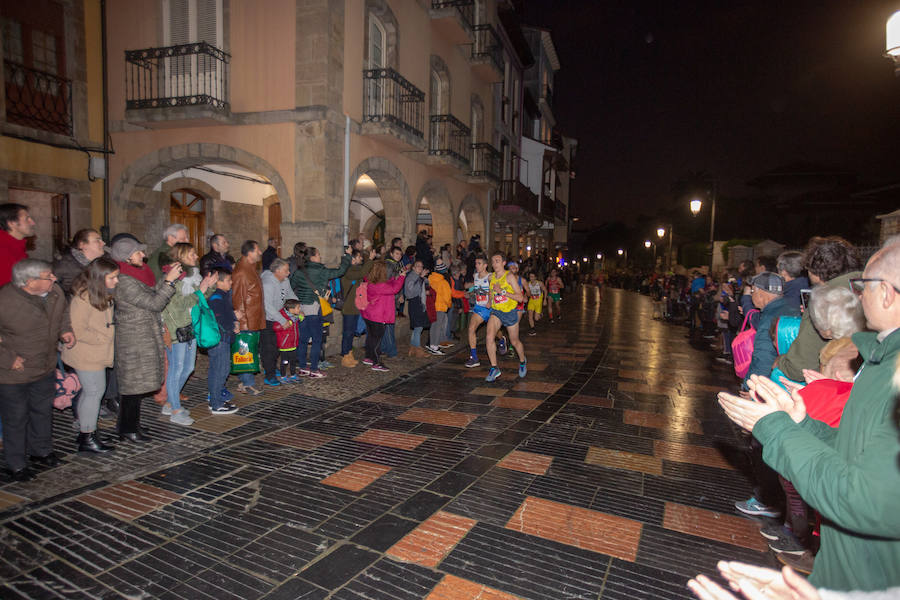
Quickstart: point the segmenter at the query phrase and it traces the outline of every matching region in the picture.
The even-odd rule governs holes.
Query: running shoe
[[[322,369],[329,369],[334,367],[334,364],[326,360],[320,360],[319,364],[319,368]]]
[[[466,361],[465,366],[468,368],[472,368],[480,366],[481,362],[477,359],[479,358],[471,357]]]
[[[491,382],[496,381],[500,377],[501,373],[500,369],[496,367],[491,367],[487,376],[486,379],[487,382]]]
[[[310,375],[310,370],[306,368],[299,368],[297,374],[300,377],[305,377]]]
[[[787,533],[776,540],[768,541],[768,547],[777,553],[791,554],[797,556],[804,554],[808,550],[792,533]]]
[[[518,372],[518,374],[519,378],[523,378],[526,376],[527,372],[527,362],[523,361],[519,363]]]
[[[508,351],[508,345],[506,336],[501,336],[498,342],[498,349],[500,354],[505,356]]]
[[[761,536],[768,540],[776,540],[787,534],[793,535],[792,530],[787,525],[777,524],[773,524],[769,525],[766,525],[760,528],[759,532]]]
[[[238,409],[235,405],[224,405],[217,408],[210,409],[211,414],[216,415],[225,415],[237,413]]]
[[[426,348],[425,349],[431,353],[435,355],[441,356],[445,355],[445,354],[438,345],[429,345],[424,347]]]
[[[389,368],[384,365],[380,364],[374,364],[371,368],[371,370],[379,372],[385,372],[389,371]]]
[[[374,363],[373,359],[365,358],[362,361],[362,363],[368,366],[372,366]]]
[[[272,387],[276,387],[281,385],[282,383],[280,380],[273,377],[274,378],[265,378],[264,380],[264,384]]]
[[[742,513],[753,516],[762,516],[776,518],[780,517],[781,513],[777,508],[768,506],[762,503],[754,497],[752,497],[744,501],[735,502],[735,508]]]
[[[308,377],[313,378],[325,378],[326,376],[327,375],[320,370],[316,370],[318,371],[310,371]]]
[[[531,336],[536,336],[537,334],[536,329],[533,328],[528,331],[528,335]]]

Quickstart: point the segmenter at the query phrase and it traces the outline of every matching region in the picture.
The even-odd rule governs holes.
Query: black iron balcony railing
[[[431,125],[430,136],[429,154],[435,156],[450,156],[467,164],[470,164],[471,138],[470,129],[452,115],[431,115],[430,120]]]
[[[491,145],[487,143],[472,143],[471,177],[485,177],[490,178],[496,181],[500,181],[501,161],[501,153]]]
[[[364,70],[364,101],[363,122],[385,123],[394,125],[420,138],[424,138],[424,106],[425,94],[392,68]]]
[[[451,8],[457,11],[460,18],[470,30],[474,21],[474,0],[432,0],[432,10],[439,10]]]
[[[530,214],[536,216],[538,213],[538,197],[526,186],[517,180],[503,180],[500,185],[499,193],[497,197],[496,205],[498,209],[502,210],[502,207],[517,207]]]
[[[209,106],[220,109],[227,109],[229,105],[228,83],[230,54],[203,41],[175,46],[126,51],[126,109],[163,108],[182,106]]]
[[[489,24],[482,24],[474,26],[474,43],[472,47],[472,59],[485,59],[490,60],[500,73],[504,72],[501,41],[494,28]]]
[[[52,74],[29,68],[8,60],[4,60],[6,118],[8,122],[69,136],[73,135],[72,96],[72,81]]]

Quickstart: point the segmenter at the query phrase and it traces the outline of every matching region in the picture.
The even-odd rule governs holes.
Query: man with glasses
[[[900,355],[900,243],[882,249],[871,258],[862,276],[850,278],[850,286],[859,294],[870,331],[856,333],[851,337],[864,362],[857,374],[838,429],[808,417],[800,394],[792,395],[765,378],[755,378],[749,383],[755,399],[749,401],[723,392],[718,399],[729,418],[761,442],[765,461],[793,484],[802,497],[822,515],[821,544],[810,579],[811,584],[837,591],[886,589],[900,584],[900,511],[897,504],[900,497],[900,445],[895,409],[898,399]]]

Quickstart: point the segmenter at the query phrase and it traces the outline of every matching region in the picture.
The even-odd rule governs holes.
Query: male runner
[[[536,272],[529,272],[529,280],[526,288],[529,298],[527,306],[530,328],[527,335],[532,336],[536,335],[535,325],[535,321],[540,319],[542,315],[542,301],[547,292],[544,283],[537,279]]]
[[[487,322],[491,315],[490,286],[490,274],[487,259],[483,254],[477,254],[475,260],[475,272],[473,276],[473,283],[470,291],[474,297],[472,312],[468,327],[468,340],[470,351],[470,356],[464,366],[471,368],[481,366],[477,354],[477,345],[476,332],[481,323]]]
[[[561,301],[561,291],[564,286],[563,281],[559,278],[557,269],[552,269],[549,277],[546,282],[546,288],[548,291],[548,310],[550,323],[554,323],[554,304],[556,309],[557,318],[561,318],[560,299]]]
[[[519,338],[519,315],[516,309],[517,305],[525,300],[525,295],[518,283],[518,278],[504,269],[504,255],[498,252],[491,255],[491,262],[494,271],[490,278],[491,302],[491,315],[488,321],[485,343],[491,366],[485,381],[491,382],[499,378],[501,372],[497,365],[497,352],[495,336],[501,327],[505,327],[509,336],[510,342],[517,352],[520,361],[518,371],[518,376],[523,379],[527,373],[527,363],[523,344]]]

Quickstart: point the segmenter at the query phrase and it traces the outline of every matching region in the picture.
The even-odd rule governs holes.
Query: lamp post
[[[885,56],[892,59],[894,63],[896,76],[900,76],[900,10],[891,15],[886,24],[886,33]]]
[[[709,273],[711,276],[713,272],[714,254],[714,238],[717,192],[717,184],[716,180],[711,180],[712,187],[709,193],[711,200],[711,212],[710,223],[709,246],[710,258]],[[690,208],[691,212],[694,216],[698,215],[702,207],[702,202],[699,198],[695,198],[690,201]]]
[[[657,236],[661,239],[665,236],[668,228],[668,245],[665,266],[668,271],[671,267],[672,238],[673,234],[673,227],[670,223],[667,227],[659,227],[657,230]]]

